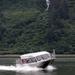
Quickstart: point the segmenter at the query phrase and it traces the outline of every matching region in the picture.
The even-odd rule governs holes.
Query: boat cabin
[[[50,59],[50,53],[44,51],[42,52],[33,53],[21,55],[20,58],[22,62],[22,64],[27,64],[25,63],[29,64],[27,63],[33,63],[41,61],[44,61]]]

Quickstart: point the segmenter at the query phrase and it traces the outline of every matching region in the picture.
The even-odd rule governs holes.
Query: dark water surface
[[[35,71],[21,72],[16,72],[15,70],[11,70],[10,72],[10,69],[14,69],[14,68],[8,65],[12,65],[15,66],[16,61],[15,63],[16,59],[17,58],[0,58],[0,75],[75,75],[75,61],[74,60],[72,61],[73,60],[69,61],[64,60],[66,61],[62,61],[58,60],[60,61],[57,60],[55,61],[54,66],[55,67],[57,68],[53,70],[43,70]],[[1,68],[2,66],[9,66],[8,69],[9,67],[9,70],[4,70],[2,69],[1,71]],[[10,67],[11,67],[12,68],[10,68]],[[6,67],[6,69],[7,69],[7,68]],[[25,69],[26,69],[26,68],[25,67]]]

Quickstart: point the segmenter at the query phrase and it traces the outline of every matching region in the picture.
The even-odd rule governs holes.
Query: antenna
[[[53,53],[55,56],[55,49],[53,49]]]

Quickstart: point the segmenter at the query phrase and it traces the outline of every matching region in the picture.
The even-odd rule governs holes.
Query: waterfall
[[[49,9],[50,1],[51,0],[46,0],[46,4],[47,6],[46,11]]]

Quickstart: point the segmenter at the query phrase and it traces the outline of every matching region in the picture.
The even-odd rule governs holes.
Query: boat
[[[26,54],[21,55],[17,61],[15,62],[20,65],[24,66],[28,65],[26,66],[34,66],[42,68],[46,68],[49,64],[52,64],[55,59],[55,51],[52,52],[54,53],[52,53],[45,51],[40,51],[42,52],[38,52]]]

